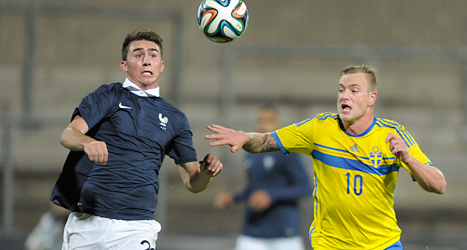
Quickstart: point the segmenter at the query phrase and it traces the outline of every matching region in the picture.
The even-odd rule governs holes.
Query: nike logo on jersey
[[[124,109],[132,109],[132,107],[122,105],[122,103],[119,103],[119,108]]]

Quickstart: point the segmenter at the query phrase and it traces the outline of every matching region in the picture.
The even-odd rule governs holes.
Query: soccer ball
[[[233,41],[242,35],[247,28],[248,18],[248,11],[246,5],[240,0],[203,0],[199,7],[197,21],[200,29],[209,40],[219,43],[225,43]]]

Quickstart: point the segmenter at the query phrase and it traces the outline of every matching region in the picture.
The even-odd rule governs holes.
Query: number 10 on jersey
[[[352,189],[355,195],[361,195],[363,190],[363,178],[362,176],[358,174],[353,177],[355,178],[351,178],[351,174],[349,173],[346,174],[347,180],[347,194],[350,194]]]

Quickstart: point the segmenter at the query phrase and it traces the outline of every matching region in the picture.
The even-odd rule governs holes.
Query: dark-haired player
[[[127,79],[122,83],[114,83],[102,86],[82,99],[80,105],[74,110],[71,122],[63,132],[60,141],[63,146],[71,150],[67,158],[62,172],[53,190],[51,199],[55,204],[72,210],[65,227],[63,249],[116,249],[155,249],[155,245],[161,225],[152,218],[156,207],[159,188],[158,176],[163,160],[166,155],[174,159],[186,188],[193,192],[200,192],[208,186],[214,176],[222,170],[222,163],[214,156],[208,153],[202,161],[198,162],[192,139],[192,133],[186,116],[180,111],[161,97],[159,89],[159,78],[166,64],[162,59],[162,38],[152,30],[142,29],[129,33],[123,42],[121,68],[127,75]]]

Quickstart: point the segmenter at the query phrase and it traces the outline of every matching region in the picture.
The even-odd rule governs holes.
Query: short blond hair
[[[361,64],[363,65],[351,65],[344,68],[341,72],[340,76],[358,73],[362,73],[366,74],[367,80],[369,84],[368,89],[370,91],[377,91],[377,82],[375,74],[376,74],[376,68],[370,65],[365,65]]]

